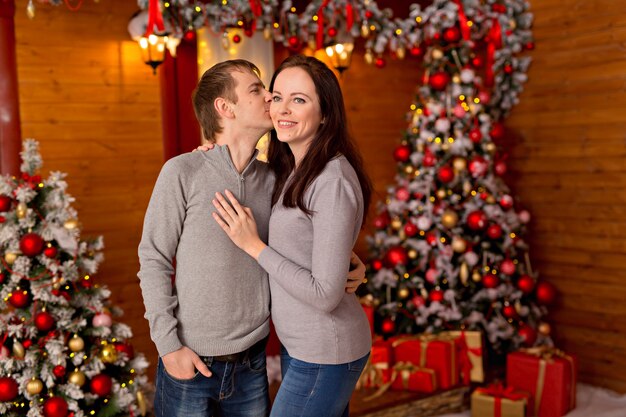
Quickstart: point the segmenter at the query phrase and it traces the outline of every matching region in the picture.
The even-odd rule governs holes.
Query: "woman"
[[[214,202],[217,212],[212,215],[235,244],[252,256],[269,273],[272,302],[271,313],[283,349],[281,357],[283,380],[272,408],[271,416],[304,416],[319,417],[348,416],[348,402],[369,355],[371,340],[368,322],[355,296],[344,292],[345,272],[349,266],[350,254],[368,209],[371,187],[363,168],[361,159],[347,132],[345,108],[337,78],[327,66],[313,57],[293,56],[286,59],[274,74],[270,87],[272,94],[270,113],[274,127],[268,153],[269,164],[276,176],[269,230],[269,247],[259,239],[251,209],[241,206],[230,192],[225,191],[226,198],[218,193]]]

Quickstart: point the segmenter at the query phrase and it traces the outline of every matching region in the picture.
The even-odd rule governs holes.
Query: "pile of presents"
[[[576,363],[574,358],[556,349],[547,347],[524,349],[508,354],[506,369],[506,387],[500,383],[485,384],[483,336],[480,331],[450,331],[432,335],[410,335],[398,336],[385,340],[378,338],[374,341],[369,361],[357,387],[378,388],[368,399],[374,399],[389,390],[399,390],[426,393],[432,393],[465,385],[476,387],[471,396],[472,417],[521,417],[525,416],[546,417],[560,417],[575,407],[576,385]]]

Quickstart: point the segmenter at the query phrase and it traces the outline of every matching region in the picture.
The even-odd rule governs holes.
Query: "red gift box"
[[[530,393],[512,388],[512,387],[505,388],[500,384],[493,384],[484,388],[478,388],[472,393],[471,400],[471,407],[472,417],[522,417],[528,414],[529,407],[528,406],[531,397]]]
[[[447,331],[443,334],[455,338],[457,353],[457,360],[463,385],[469,385],[470,381],[477,382],[484,382],[485,378],[483,363],[483,336],[481,332],[477,331],[469,331],[462,330],[458,331]]]
[[[417,365],[422,368],[434,369],[436,375],[438,386],[443,389],[447,389],[457,384],[459,372],[458,365],[456,358],[456,347],[454,338],[443,335],[422,335],[418,336],[400,336],[393,339],[394,357],[396,362],[409,362]]]
[[[392,373],[392,383],[391,388],[394,390],[398,390],[416,392],[424,392],[428,393],[433,392],[437,389],[437,385],[435,371],[431,369],[419,367],[411,363],[403,362],[399,362],[394,365]]]
[[[366,365],[357,384],[357,388],[364,387],[379,387],[391,381],[392,371],[391,366],[393,362],[393,349],[390,342],[382,339],[375,339],[372,346],[370,356]]]
[[[528,391],[534,395],[531,411],[538,417],[561,417],[575,407],[576,395],[576,361],[574,357],[552,348],[543,347],[539,348],[525,349],[511,353],[507,357],[507,385],[519,389]]]
[[[363,309],[365,313],[369,323],[370,327],[371,335],[374,336],[374,308],[373,306],[362,303],[361,304]]]

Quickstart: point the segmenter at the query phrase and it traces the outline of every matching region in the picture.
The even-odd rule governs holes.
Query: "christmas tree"
[[[0,330],[0,415],[7,416],[83,417],[90,416],[145,415],[147,378],[143,375],[147,362],[143,355],[135,354],[129,340],[133,335],[128,325],[112,321],[122,313],[108,303],[109,290],[95,283],[93,277],[102,258],[102,237],[89,241],[81,241],[76,211],[70,206],[74,199],[66,193],[65,174],[53,171],[45,181],[36,173],[42,164],[36,140],[25,140],[20,177],[3,176],[0,181]]]
[[[408,114],[409,125],[401,143],[394,151],[397,168],[396,183],[389,188],[387,198],[374,219],[375,233],[368,237],[371,260],[366,300],[375,306],[380,319],[376,328],[384,334],[432,332],[453,329],[479,329],[485,332],[491,347],[500,352],[535,343],[550,343],[549,326],[540,320],[546,313],[545,305],[554,299],[554,287],[538,280],[530,264],[527,245],[523,238],[530,214],[518,207],[502,177],[506,170],[506,163],[496,144],[504,134],[502,120],[518,100],[530,61],[528,57],[517,57],[521,51],[533,48],[531,29],[532,16],[525,1],[437,1],[423,10],[417,5],[411,9],[417,28],[411,54],[423,58],[424,81]]]

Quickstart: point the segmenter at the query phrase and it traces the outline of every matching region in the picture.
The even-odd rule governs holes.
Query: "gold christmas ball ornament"
[[[541,322],[538,326],[538,332],[543,335],[548,336],[549,336],[551,332],[551,325],[545,322]]]
[[[15,261],[17,257],[17,254],[12,252],[6,252],[4,258],[7,263],[7,264],[12,265]]]
[[[414,171],[414,167],[410,165],[406,165],[404,169],[404,172],[409,175],[413,173]]]
[[[456,212],[452,210],[446,210],[442,215],[442,216],[441,220],[443,225],[448,228],[452,228],[455,227],[458,222],[458,216]]]
[[[69,347],[72,352],[79,352],[83,350],[85,345],[83,340],[80,336],[76,335],[75,335],[69,340],[68,345]]]
[[[453,165],[453,169],[457,172],[463,171],[466,169],[467,165],[467,161],[465,158],[461,157],[455,157],[452,164]]]
[[[444,199],[446,196],[446,191],[442,189],[438,189],[440,190],[437,190],[436,195],[439,199]]]
[[[469,275],[469,269],[466,263],[464,262],[463,262],[459,270],[459,277],[462,283],[462,284],[466,285],[468,281]]]
[[[406,288],[403,287],[398,290],[398,297],[402,299],[406,299],[410,294],[410,291]]]
[[[118,356],[118,353],[114,345],[109,344],[104,346],[103,346],[99,354],[99,357],[102,362],[107,363],[113,363],[117,360]]]
[[[467,244],[465,240],[459,237],[454,237],[451,245],[453,250],[458,253],[462,253],[466,250],[467,246]]]
[[[492,154],[496,151],[496,146],[494,143],[490,142],[491,143],[487,143],[485,146],[486,151]]]
[[[22,202],[21,202],[17,205],[16,210],[16,214],[18,218],[18,219],[22,219],[26,216],[27,212],[28,209],[26,204]]]
[[[391,227],[396,230],[399,230],[402,226],[402,221],[398,218],[394,218],[391,222]]]
[[[418,255],[418,252],[416,250],[412,249],[410,249],[407,254],[410,259],[416,259]]]
[[[370,34],[369,24],[365,23],[361,26],[361,36],[365,38],[369,36]]]
[[[40,393],[43,389],[43,382],[39,379],[35,377],[34,377],[27,383],[26,388],[26,390],[28,394],[32,395],[36,395]]]
[[[364,55],[364,58],[367,64],[371,65],[372,64],[374,60],[374,56],[371,50],[368,49]]]
[[[73,372],[69,374],[68,379],[69,382],[80,387],[81,387],[85,384],[86,380],[85,374],[79,370],[74,370]]]
[[[78,223],[77,219],[69,219],[64,222],[64,228],[66,228],[68,230],[72,230],[77,228],[78,227]]]
[[[13,344],[12,353],[13,351],[13,356],[18,359],[24,359],[25,355],[25,349],[24,347],[19,341],[15,340]]]
[[[141,416],[145,416],[147,413],[147,405],[145,397],[142,391],[138,390],[136,394],[137,403],[139,408],[140,414]]]
[[[441,59],[444,55],[442,51],[440,49],[434,48],[431,53],[432,58],[436,60],[437,60]]]
[[[475,282],[480,282],[482,279],[482,275],[478,272],[480,271],[474,270],[472,274],[472,280]]]
[[[459,84],[461,81],[461,79],[459,75],[457,74],[452,77],[452,82],[456,84]]]
[[[272,39],[272,30],[270,26],[268,25],[267,27],[266,25],[263,31],[263,36],[265,40],[268,40]]]
[[[495,199],[492,195],[488,195],[486,199],[486,203],[491,204],[495,204],[496,200]]]
[[[406,54],[406,51],[404,47],[399,47],[396,51],[397,58],[401,60],[405,58]]]

